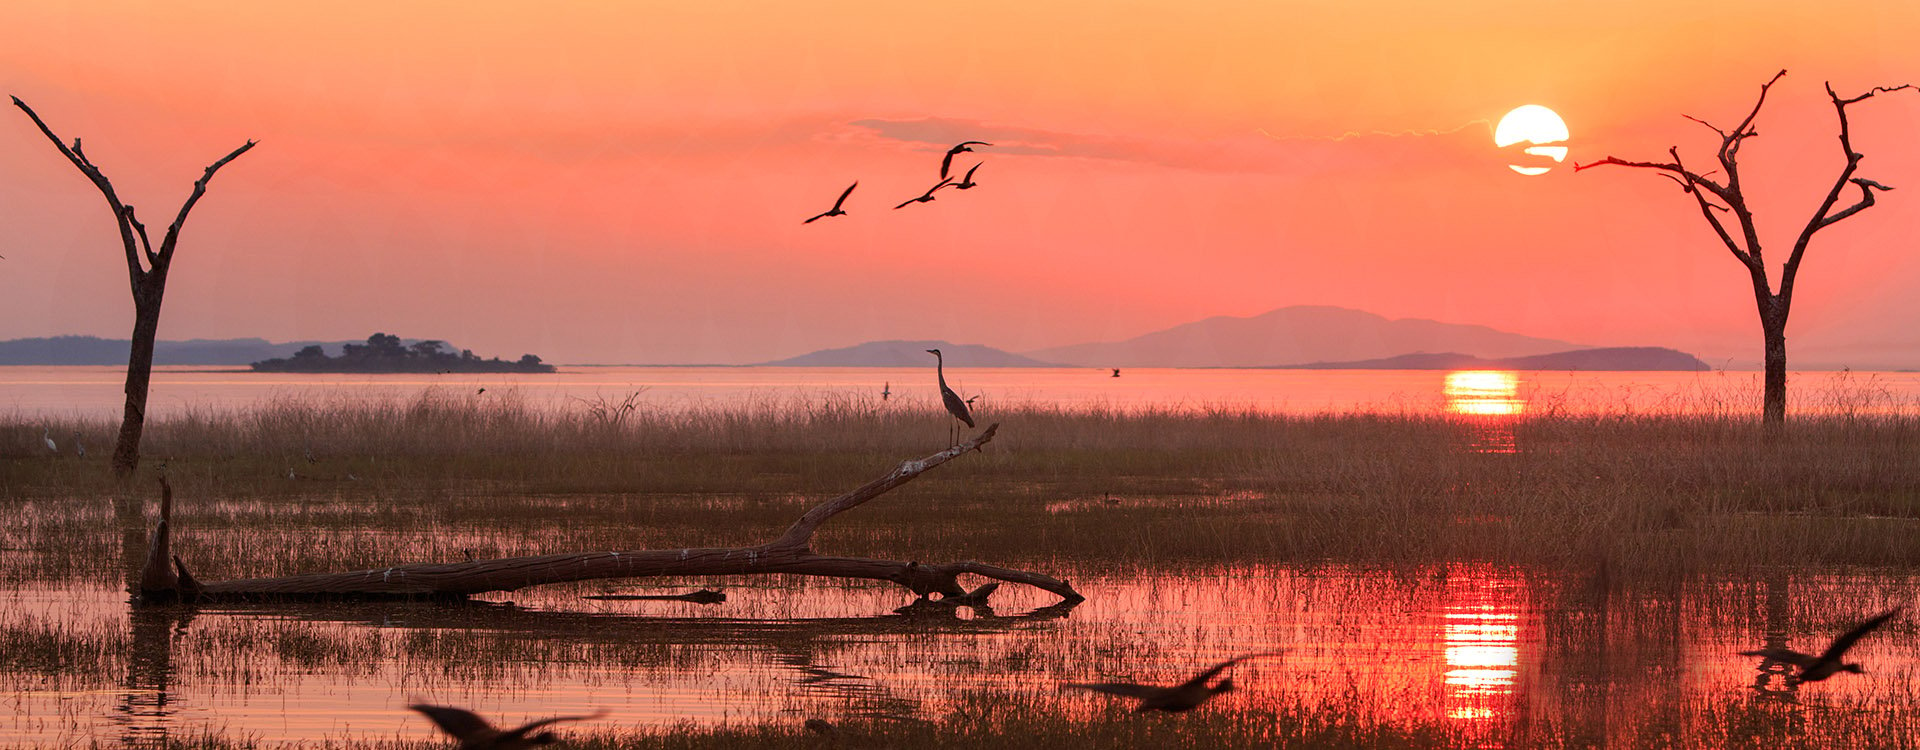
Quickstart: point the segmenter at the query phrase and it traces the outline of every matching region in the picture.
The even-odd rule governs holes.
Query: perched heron
[[[57,444],[50,436],[50,428],[43,428],[43,441],[47,449],[51,452],[57,454],[58,450]]]
[[[943,158],[940,170],[940,175],[943,179],[947,178],[953,157],[961,153],[972,152],[971,145],[984,145],[991,146],[991,143],[975,141],[966,141],[951,147]]]
[[[1082,689],[1139,699],[1135,712],[1155,710],[1171,712],[1183,712],[1194,708],[1216,695],[1234,690],[1231,678],[1226,678],[1211,686],[1207,682],[1223,671],[1242,661],[1255,658],[1281,655],[1285,652],[1275,651],[1242,655],[1217,664],[1181,684],[1169,687],[1123,683],[1067,683],[1063,687]]]
[[[559,737],[552,732],[543,731],[533,735],[534,730],[555,723],[597,719],[605,714],[603,710],[590,715],[554,717],[531,722],[510,730],[503,730],[496,728],[473,712],[458,708],[415,703],[408,707],[426,716],[441,730],[458,741],[461,750],[517,750],[559,743]]]
[[[839,196],[831,209],[825,212],[812,217],[804,221],[803,224],[812,222],[818,219],[836,216],[846,215],[847,212],[841,209],[844,202],[857,185],[857,180]]]
[[[1822,681],[1840,672],[1865,673],[1860,665],[1844,662],[1842,657],[1857,641],[1879,627],[1902,611],[1904,606],[1894,608],[1859,624],[1833,640],[1827,649],[1818,656],[1797,652],[1786,648],[1769,648],[1740,652],[1741,655],[1756,656],[1793,665],[1800,668],[1800,673],[1790,678],[1793,683]]]
[[[983,164],[977,163],[965,173],[961,180],[953,185],[954,188],[963,190],[973,188],[979,184],[972,180],[973,173]]]
[[[965,402],[949,387],[944,379],[942,351],[936,348],[925,351],[936,356],[938,382],[945,408],[953,417],[962,422],[970,429],[975,427],[975,423]]]
[[[939,188],[950,186],[953,182],[952,178],[947,177],[942,179],[939,183],[929,189],[920,196],[906,200],[894,208],[896,210],[917,202],[923,203],[935,200],[934,194]]]

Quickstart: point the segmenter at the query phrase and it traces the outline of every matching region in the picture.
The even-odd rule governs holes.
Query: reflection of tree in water
[[[123,727],[122,744],[151,743],[167,739],[171,717],[177,709],[170,696],[174,675],[173,646],[175,639],[183,637],[195,613],[191,607],[154,607],[132,606],[129,616],[131,649],[124,688],[112,720]]]
[[[1783,573],[1777,572],[1768,576],[1764,583],[1766,620],[1764,648],[1786,649],[1787,645],[1787,627],[1790,611],[1788,595],[1788,584]],[[1797,703],[1798,684],[1788,679],[1795,671],[1793,665],[1771,659],[1762,659],[1756,668],[1757,673],[1752,685],[1760,699],[1785,703]]]

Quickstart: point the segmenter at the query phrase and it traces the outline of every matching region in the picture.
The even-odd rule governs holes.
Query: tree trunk
[[[1786,390],[1787,375],[1785,329],[1784,321],[1774,317],[1762,319],[1765,342],[1765,365],[1763,407],[1763,423],[1777,425],[1785,422],[1787,397]]]
[[[435,597],[457,598],[481,593],[511,591],[535,585],[604,579],[664,576],[791,574],[893,581],[923,597],[936,592],[947,598],[970,595],[956,580],[959,575],[970,574],[1036,587],[1075,602],[1083,599],[1067,582],[1045,575],[973,562],[923,563],[819,555],[810,550],[810,537],[823,522],[909,481],[932,468],[983,446],[998,431],[995,423],[972,440],[918,460],[905,461],[888,474],[807,511],[775,540],[751,547],[579,552],[451,563],[414,563],[373,570],[201,583],[194,581],[182,562],[168,550],[169,516],[166,512],[154,531],[140,593],[142,601],[191,600]]]
[[[164,273],[148,272],[136,292],[136,320],[131,340],[131,346],[124,391],[126,396],[122,422],[111,462],[112,469],[117,476],[129,476],[138,468],[140,443],[143,431],[164,281]]]

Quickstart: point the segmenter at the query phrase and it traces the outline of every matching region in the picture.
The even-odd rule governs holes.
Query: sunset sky
[[[353,339],[377,331],[450,340],[488,356],[534,352],[556,362],[749,363],[880,338],[941,339],[1019,350],[1131,336],[1212,315],[1250,315],[1293,304],[1329,304],[1603,345],[1674,345],[1719,365],[1757,362],[1761,340],[1747,278],[1674,185],[1648,172],[1611,168],[1518,176],[1491,142],[1493,122],[1522,103],[1557,109],[1572,130],[1570,161],[1661,158],[1670,144],[1705,165],[1718,138],[1682,113],[1731,127],[1773,72],[1786,67],[1742,164],[1776,266],[1842,163],[1823,80],[1845,95],[1920,79],[1920,2],[1853,3],[1846,13],[1805,1],[1547,3],[1406,1],[811,3],[540,3],[469,0],[457,3],[8,3],[0,7],[0,92],[22,97],[64,138],[83,137],[88,153],[157,232],[205,166],[251,137],[261,144],[221,171],[185,229],[162,316],[161,338]],[[1920,366],[1920,95],[1902,91],[1851,108],[1862,175],[1896,187],[1879,205],[1819,235],[1804,264],[1788,336],[1793,365]],[[76,333],[125,338],[133,318],[118,238],[103,199],[16,108],[4,109],[0,126],[0,339]],[[977,188],[896,211],[891,207],[933,185],[944,146],[969,138],[997,144],[956,158],[956,172],[981,161]],[[856,179],[846,215],[802,225]]]

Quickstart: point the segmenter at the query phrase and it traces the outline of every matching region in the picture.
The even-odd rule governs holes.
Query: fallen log
[[[591,595],[580,597],[585,600],[606,601],[676,601],[706,604],[713,604],[725,602],[727,598],[722,591],[703,589],[697,591],[672,595],[655,594],[651,595],[617,594]]]
[[[808,510],[775,540],[751,547],[577,552],[448,563],[416,563],[371,570],[206,582],[195,581],[169,543],[171,490],[163,483],[162,517],[156,525],[140,582],[139,600],[156,603],[177,600],[211,600],[353,598],[462,598],[481,593],[512,591],[536,585],[619,578],[783,574],[883,580],[900,584],[922,597],[967,595],[956,579],[969,574],[1040,588],[1073,603],[1084,598],[1066,582],[1043,574],[971,562],[929,564],[815,554],[809,546],[813,531],[833,516],[852,509],[990,441],[999,427],[996,423],[971,440],[926,457],[903,462],[886,475]]]

